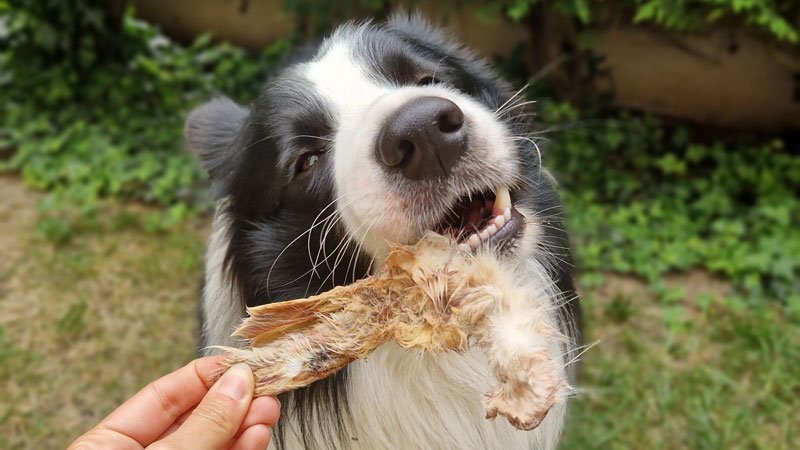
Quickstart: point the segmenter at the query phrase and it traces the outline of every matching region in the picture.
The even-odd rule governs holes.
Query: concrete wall
[[[210,31],[218,37],[252,49],[257,49],[265,46],[278,37],[284,36],[291,30],[293,18],[281,10],[283,2],[279,0],[171,0],[167,2],[160,0],[133,0],[138,16],[157,24],[169,35],[186,42],[201,32]],[[454,5],[465,3],[453,0],[449,3],[440,0],[435,2],[417,2],[412,4],[435,23],[444,25],[460,39],[472,48],[489,57],[495,54],[506,54],[518,42],[527,40],[528,36],[524,26],[506,21],[481,21],[476,19],[473,7],[458,8]],[[394,2],[401,6],[403,2]]]
[[[638,109],[714,125],[772,131],[800,127],[800,51],[781,48],[739,30],[724,30],[696,36],[673,35],[640,27],[618,26],[594,31],[593,36],[594,50],[605,59],[604,67],[610,70],[615,105]],[[158,24],[171,36],[187,40],[201,32],[212,31],[215,36],[251,48],[259,48],[291,31],[293,18],[282,12],[280,0],[133,0],[141,17]],[[550,17],[526,27],[503,20],[488,22],[477,20],[474,9],[465,2],[440,0],[435,2],[418,2],[412,3],[435,23],[443,24],[467,45],[488,57],[498,54],[506,54],[520,41],[530,41],[533,51],[527,56],[535,71],[563,58],[565,45],[575,47],[577,35],[568,23]],[[559,76],[557,66],[551,76]]]
[[[721,30],[702,36],[671,36],[638,28],[616,28],[604,31],[600,36],[597,51],[605,56],[607,65],[613,75],[616,102],[620,105],[688,119],[699,122],[749,129],[776,130],[800,127],[800,58],[763,40],[757,39],[741,31]]]
[[[262,47],[279,37],[284,36],[292,29],[292,18],[281,12],[282,1],[232,0],[133,0],[138,16],[157,24],[169,35],[180,40],[187,41],[198,34],[209,31],[218,37],[252,49]]]

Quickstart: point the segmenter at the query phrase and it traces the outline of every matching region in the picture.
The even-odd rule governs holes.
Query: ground
[[[134,208],[113,212],[113,223],[100,232],[76,237],[73,242],[55,246],[45,241],[36,231],[36,203],[39,196],[23,189],[20,180],[0,176],[0,246],[3,256],[0,260],[0,393],[0,448],[64,448],[73,439],[110,412],[125,399],[152,379],[179,367],[194,356],[197,331],[197,302],[206,229],[200,224],[188,223],[168,232],[156,234],[137,229],[136,218],[142,214]]]
[[[63,448],[149,381],[181,366],[195,355],[197,307],[208,219],[200,218],[161,232],[147,231],[141,224],[147,208],[115,205],[104,209],[102,225],[92,232],[75,236],[69,243],[54,245],[37,233],[36,203],[40,196],[25,189],[16,177],[0,177],[0,418],[0,448]],[[612,274],[581,277],[588,349],[582,361],[580,391],[573,403],[562,449],[613,448],[791,449],[800,447],[796,426],[800,419],[800,317],[788,315],[779,305],[744,305],[724,300],[730,285],[701,271],[671,275],[658,296],[651,285],[635,278]]]

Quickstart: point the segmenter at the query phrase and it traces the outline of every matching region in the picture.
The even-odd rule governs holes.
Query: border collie
[[[186,125],[187,139],[208,172],[219,203],[208,248],[202,305],[201,346],[242,344],[229,336],[245,315],[245,307],[309,296],[364,276],[379,265],[387,253],[387,241],[413,245],[427,230],[454,233],[465,247],[485,246],[516,260],[532,280],[539,280],[550,296],[552,319],[569,339],[551,349],[569,379],[574,381],[574,365],[568,364],[579,340],[579,308],[571,277],[568,244],[554,181],[541,165],[522,95],[496,76],[486,63],[414,14],[397,14],[384,25],[369,23],[343,25],[313,50],[305,51],[270,79],[262,93],[248,108],[219,97],[191,112]],[[424,354],[389,343],[330,377],[281,396],[283,412],[270,444],[276,448],[439,449],[553,449],[557,444],[566,411],[565,401],[556,405],[534,432],[518,431],[503,419],[485,420],[481,396],[494,383],[484,356],[476,349],[463,354]],[[509,190],[513,207],[504,215],[491,215],[494,198]]]

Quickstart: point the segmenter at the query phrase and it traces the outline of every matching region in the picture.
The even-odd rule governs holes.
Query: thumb
[[[168,448],[219,449],[227,445],[237,432],[247,413],[253,397],[254,387],[254,378],[251,370],[245,363],[239,363],[230,368],[212,387],[201,402],[182,425],[177,430],[162,441]]]

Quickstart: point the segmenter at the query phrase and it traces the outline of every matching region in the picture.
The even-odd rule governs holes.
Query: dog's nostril
[[[439,130],[444,133],[452,133],[460,130],[464,122],[463,112],[458,107],[444,112],[438,117],[437,121]]]
[[[414,149],[413,143],[407,140],[403,140],[396,145],[387,145],[383,143],[379,145],[379,149],[378,153],[381,161],[388,167],[394,167],[400,165],[411,155],[413,155]]]
[[[398,147],[403,154],[404,156],[413,153],[415,149],[414,145],[411,141],[407,140],[402,140],[398,145]]]

